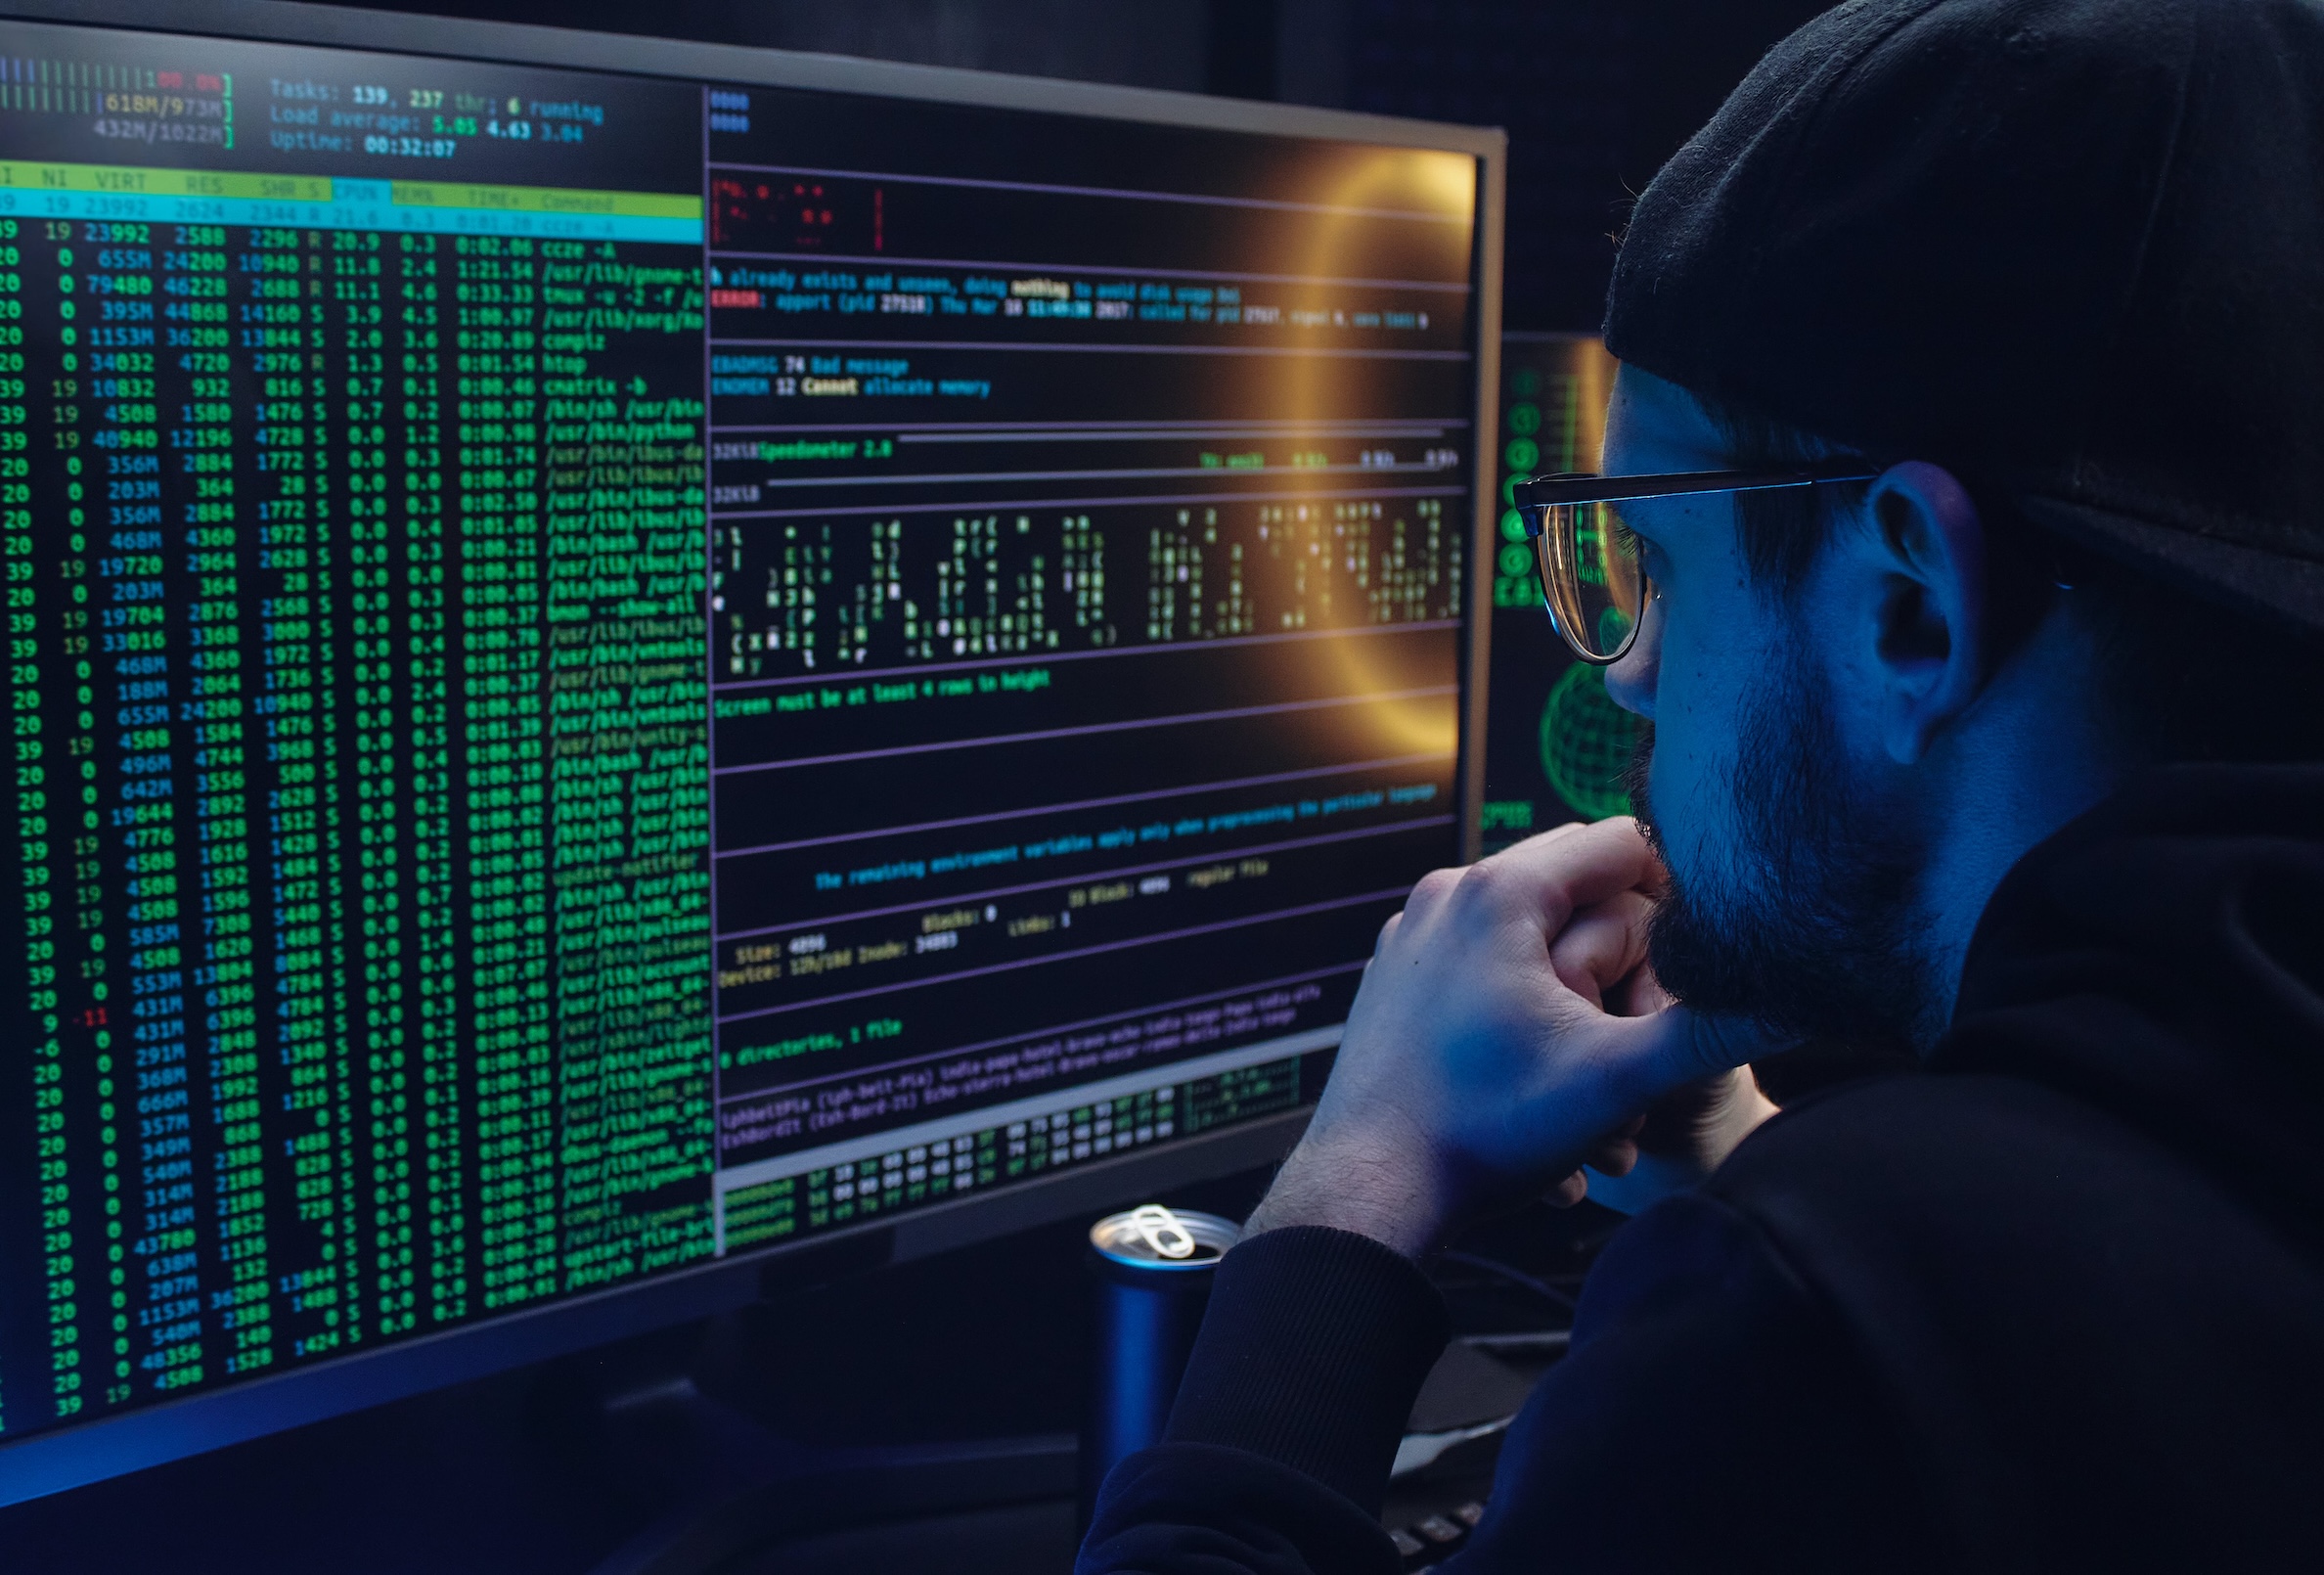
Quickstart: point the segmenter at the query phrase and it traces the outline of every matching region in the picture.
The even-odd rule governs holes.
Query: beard
[[[1934,967],[1911,900],[1921,860],[1905,826],[1853,782],[1834,728],[1826,685],[1795,656],[1753,696],[1742,718],[1729,781],[1735,840],[1704,869],[1680,871],[1672,862],[1651,806],[1648,785],[1654,731],[1645,726],[1625,777],[1639,823],[1672,878],[1649,922],[1648,961],[1664,989],[1696,1011],[1750,1017],[1779,1033],[1843,1042],[1924,1044],[1936,1034]]]

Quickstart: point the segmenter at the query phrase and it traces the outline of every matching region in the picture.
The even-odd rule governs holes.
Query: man
[[[1442,1305],[1414,1263],[1478,1215],[1657,1148],[1663,1175],[1698,1176],[1630,1223],[1590,1277],[1571,1347],[1519,1418],[1462,1570],[2276,1569],[2324,1553],[2324,7],[2315,0],[1853,0],[1780,45],[1641,197],[1616,268],[1606,337],[1621,360],[1603,466],[1608,477],[1789,470],[1797,486],[1672,493],[1618,503],[1654,591],[1609,689],[1654,726],[1640,818],[1556,832],[1422,884],[1382,936],[1317,1119],[1226,1264],[1167,1437],[1111,1477],[1080,1567],[1096,1572],[1391,1571],[1399,1560],[1374,1519],[1402,1418],[1445,1336]],[[1817,1033],[1907,1037],[1926,1071],[1850,1086],[1774,1115],[1737,1065]]]

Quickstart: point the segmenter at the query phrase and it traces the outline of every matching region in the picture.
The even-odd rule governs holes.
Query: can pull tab
[[[1158,1204],[1146,1204],[1133,1211],[1130,1224],[1148,1246],[1163,1258],[1181,1260],[1191,1257],[1196,1249],[1196,1240],[1169,1208]]]

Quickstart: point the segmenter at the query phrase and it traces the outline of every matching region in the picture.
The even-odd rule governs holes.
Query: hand
[[[1565,1206],[1587,1196],[1622,1213],[1634,1213],[1662,1197],[1694,1186],[1719,1167],[1732,1150],[1778,1107],[1763,1094],[1749,1065],[1682,1086],[1670,1094],[1587,1157],[1587,1170],[1568,1178],[1552,1194],[1552,1201]]]
[[[1750,1066],[1739,1066],[1678,1087],[1603,1138],[1585,1157],[1587,1166],[1559,1182],[1545,1196],[1557,1206],[1569,1206],[1587,1196],[1622,1212],[1634,1213],[1663,1196],[1693,1186],[1714,1171],[1738,1145],[1778,1107],[1762,1093]],[[1585,999],[1622,1016],[1644,1016],[1675,1006],[1646,964],[1646,940],[1653,900],[1643,890],[1632,890],[1577,913],[1550,947],[1551,963],[1560,979]]]
[[[1603,907],[1631,893],[1641,903],[1662,887],[1662,869],[1628,818],[1557,829],[1463,870],[1439,871],[1424,878],[1380,935],[1315,1120],[1246,1230],[1314,1223],[1357,1231],[1415,1257],[1481,1211],[1543,1192],[1666,1095],[1780,1047],[1757,1026],[1666,1006],[1656,990],[1640,1015],[1627,1015],[1637,962],[1613,969],[1638,943],[1637,907]]]

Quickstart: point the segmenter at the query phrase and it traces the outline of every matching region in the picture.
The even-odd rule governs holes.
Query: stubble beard
[[[1650,920],[1648,959],[1663,987],[1696,1011],[1745,1016],[1801,1039],[1925,1044],[1942,1026],[1934,1017],[1933,964],[1911,900],[1921,861],[1904,829],[1851,784],[1822,683],[1796,659],[1754,694],[1741,720],[1730,777],[1735,842],[1715,869],[1672,870],[1670,884]],[[1626,775],[1633,808],[1652,845],[1671,864],[1647,792],[1654,733],[1646,727]]]

